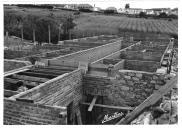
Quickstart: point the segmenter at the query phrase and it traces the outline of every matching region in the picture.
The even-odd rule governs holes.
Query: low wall
[[[66,116],[62,117],[61,114],[62,113],[67,113],[67,111],[66,107],[55,107],[42,105],[30,103],[17,101],[11,100],[5,98],[4,101],[4,125],[33,125],[46,125],[50,124],[55,125],[60,125],[67,124],[67,118]]]
[[[161,45],[155,46],[144,45],[141,45],[134,47],[129,51],[136,51],[140,50],[140,51],[145,49],[148,50],[153,50],[153,52],[164,52],[167,46],[159,46]]]
[[[4,62],[4,72],[5,72],[19,68],[21,68],[28,65],[30,65],[32,64],[27,61],[24,61],[12,60],[5,59]]]
[[[135,71],[123,70],[118,73],[116,78],[100,77],[88,76],[88,75],[83,78],[84,95],[88,95],[87,94],[103,96],[104,100],[104,104],[119,106],[136,106],[140,104],[142,102],[156,90],[157,90],[162,86],[165,84],[164,77],[163,75],[158,75],[155,73],[150,73],[138,71]]]
[[[73,113],[77,111],[79,107],[79,102],[82,98],[82,77],[81,70],[76,70],[74,71],[57,77],[44,83],[25,92],[19,94],[9,98],[12,98],[10,99],[23,98],[32,100],[36,103],[53,106],[65,106],[65,107],[72,102],[73,102],[73,106],[74,110]]]
[[[120,59],[120,55],[122,51],[123,52],[134,47],[141,44],[140,43],[140,42],[133,44],[127,47],[113,53],[98,60],[94,62],[91,63],[94,64],[103,63],[103,60],[106,59]]]
[[[132,70],[141,71],[152,72],[156,72],[157,69],[160,68],[160,62],[150,61],[145,61],[131,60],[125,60],[124,69],[127,70]]]
[[[125,51],[127,52],[122,52],[120,56],[122,60],[123,59],[137,60],[150,61],[156,61],[160,62],[161,60],[161,58],[163,54],[162,54],[159,52],[142,52],[138,51],[140,52],[136,51]]]
[[[119,40],[113,43],[108,44],[85,50],[74,53],[59,57],[49,60],[49,61],[56,60],[69,61],[71,60],[75,62],[77,67],[79,62],[80,61],[84,61],[93,62],[110,54],[120,50],[121,48],[121,40]]]

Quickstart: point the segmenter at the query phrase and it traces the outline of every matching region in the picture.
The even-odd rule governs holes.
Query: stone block
[[[127,81],[127,84],[131,86],[133,86],[134,85],[133,81]]]
[[[147,88],[147,89],[144,90],[148,93],[151,93],[152,91],[152,90]]]
[[[131,78],[135,81],[139,81],[139,78],[135,77],[133,77]]]
[[[128,72],[128,76],[135,76],[135,73],[131,72]]]
[[[136,77],[140,78],[141,79],[143,75],[140,73],[136,73]]]
[[[155,84],[157,82],[153,80],[149,82],[152,84]]]
[[[128,91],[129,91],[130,88],[126,86],[121,86],[121,90]]]
[[[158,80],[157,79],[156,84],[160,85],[164,85],[165,83],[166,82],[162,80]]]
[[[153,78],[153,80],[157,80],[158,78],[158,76],[154,75]]]
[[[124,76],[125,79],[131,79],[131,76]]]
[[[157,90],[161,88],[161,86],[157,85],[155,85],[155,89],[157,89]]]
[[[120,80],[119,83],[124,84],[126,84],[126,81],[124,80]]]

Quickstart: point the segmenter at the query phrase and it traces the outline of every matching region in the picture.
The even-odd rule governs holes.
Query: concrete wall
[[[152,72],[156,72],[157,68],[160,68],[160,62],[150,61],[145,61],[131,60],[125,60],[124,69],[127,70],[132,70],[141,71]]]
[[[10,60],[5,59],[4,62],[4,72],[5,72],[19,68],[21,68],[28,65],[30,65],[32,64],[26,61]]]
[[[80,61],[84,61],[93,62],[101,58],[103,58],[103,57],[115,52],[121,49],[121,40],[117,40],[119,41],[112,43],[97,47],[86,50],[81,51],[74,53],[59,57],[55,58],[51,60],[48,61],[50,61],[57,59],[55,60],[69,61],[71,60],[75,62],[77,67],[79,62]]]
[[[116,79],[113,79],[105,77],[101,77],[85,76],[83,79],[84,94],[88,95],[87,94],[104,96],[104,102],[103,104],[113,105],[120,106],[136,106],[140,104],[142,102],[156,90],[157,90],[162,86],[165,84],[164,77],[163,75],[158,75],[154,73],[150,73],[138,71],[133,71],[123,70],[118,73]]]
[[[61,117],[61,113],[66,113],[67,111],[66,106],[65,108],[61,107],[56,107],[41,105],[30,103],[23,102],[10,100],[8,99],[4,99],[4,124],[7,125],[28,125],[32,124],[36,125],[40,125],[44,124],[45,125],[50,124],[54,125],[59,124],[67,124],[67,119],[65,115],[65,117]]]

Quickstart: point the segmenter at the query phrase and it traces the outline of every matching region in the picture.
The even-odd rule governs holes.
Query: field
[[[145,32],[162,33],[169,34],[177,34],[178,32],[178,21],[176,20],[171,21],[165,20],[151,19],[135,18],[121,17],[115,16],[93,15],[88,15],[82,14],[81,18],[75,20],[78,26],[77,27],[77,32],[81,32],[94,33],[94,31],[101,34],[107,33],[105,34],[116,34],[120,32],[121,31],[143,32]]]
[[[36,15],[40,16],[40,17],[52,14],[59,19],[62,18],[68,17],[68,16],[72,15],[76,24],[76,27],[70,31],[72,32],[73,38],[78,38],[90,36],[100,35],[107,34],[105,35],[116,34],[120,34],[124,32],[142,32],[146,33],[147,32],[154,33],[173,34],[177,35],[178,33],[178,22],[177,20],[167,21],[169,20],[152,19],[134,18],[130,18],[122,16],[112,16],[99,14],[89,13],[82,13],[78,16],[73,15],[74,12],[71,11],[59,10],[40,9],[34,8],[21,8],[14,6],[13,7],[9,6],[5,7],[4,11],[7,12],[16,12],[17,15],[21,15],[24,16],[29,14]]]

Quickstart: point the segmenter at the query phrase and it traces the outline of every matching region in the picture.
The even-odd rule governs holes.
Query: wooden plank
[[[16,98],[16,101],[18,101],[30,103],[34,103],[34,101],[30,99],[22,98]]]
[[[93,105],[96,107],[102,107],[111,109],[115,109],[128,110],[133,110],[135,108],[131,107],[124,107],[116,106],[106,105],[98,104]],[[80,104],[85,105],[90,105],[90,103],[81,102],[83,103]]]
[[[91,112],[93,108],[93,106],[94,106],[98,96],[94,96],[94,97],[88,109],[89,112]]]
[[[4,78],[4,81],[12,84],[15,84],[19,81],[18,79]],[[38,84],[31,82],[29,82],[22,80],[23,81],[25,85],[32,87],[38,86]],[[14,85],[12,85],[12,86],[13,86]]]
[[[28,76],[22,75],[13,74],[11,78],[14,78],[24,80],[30,81],[39,82],[43,83],[49,80],[50,79],[45,78],[37,77]]]
[[[153,105],[159,100],[174,87],[175,87],[175,86],[177,83],[177,76],[165,84],[165,86],[163,86],[153,94],[149,97],[143,102],[138,106],[130,113],[126,115],[126,117],[120,120],[117,124],[128,124],[132,121],[140,115],[138,114],[141,114],[143,110]]]
[[[31,65],[27,66],[13,70],[9,71],[4,73],[4,77],[17,73],[22,72],[29,70],[30,70],[30,68],[34,65]]]
[[[47,78],[51,79],[58,76],[58,75],[47,74],[43,73],[37,73],[33,72],[29,71],[31,72],[22,72],[17,74],[22,75],[24,75],[38,77]]]
[[[78,125],[82,125],[83,123],[82,124],[81,113],[79,109],[78,110],[76,114],[77,116]]]
[[[10,97],[17,94],[19,93],[16,91],[8,90],[4,90],[4,97]]]
[[[51,66],[43,67],[39,67],[39,69],[45,69],[56,70],[60,71],[59,70],[72,71],[78,68],[70,66],[63,66],[59,65],[61,66]],[[36,69],[36,68],[35,67],[35,69]]]
[[[31,70],[31,72],[44,73],[44,74],[57,75],[61,75],[65,73],[72,72],[70,71],[55,71],[42,69],[34,69],[36,70]]]

